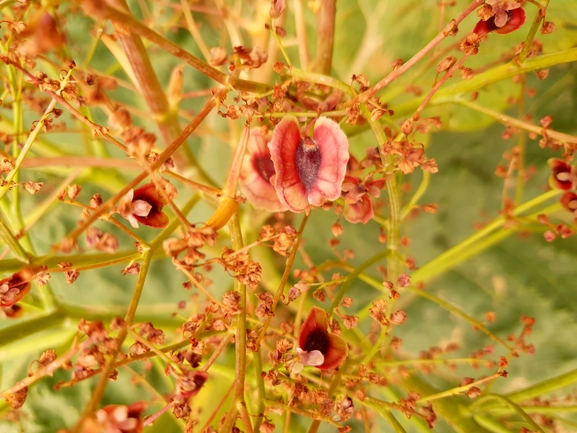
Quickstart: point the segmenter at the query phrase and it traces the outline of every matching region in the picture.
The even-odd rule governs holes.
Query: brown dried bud
[[[75,185],[70,185],[68,189],[68,195],[71,200],[74,201],[77,196],[81,193],[82,187],[79,185],[73,184]]]
[[[347,329],[351,329],[358,325],[359,317],[351,315],[347,315],[342,317],[343,324],[344,324]]]
[[[7,158],[2,158],[2,160],[0,160],[0,173],[9,172],[14,169],[14,166],[11,160]]]
[[[402,123],[401,128],[402,131],[405,136],[409,135],[413,130],[414,128],[414,123],[409,119],[407,119]]]
[[[403,323],[406,319],[407,315],[403,310],[399,310],[391,314],[391,318],[390,319],[392,323],[399,325]]]
[[[93,195],[90,200],[90,206],[94,209],[95,209],[102,205],[103,201],[101,195],[98,193],[97,193]]]
[[[26,189],[30,194],[34,195],[39,192],[43,185],[43,182],[38,182],[28,181],[24,183],[25,190]]]
[[[549,115],[547,115],[540,119],[539,123],[545,128],[549,127],[553,120],[553,117]]]
[[[450,56],[444,59],[445,60],[440,61],[436,68],[437,72],[441,72],[446,71],[452,67],[456,62],[456,57],[452,56]]]
[[[549,74],[549,69],[542,69],[544,70],[535,71],[535,75],[537,76],[539,80],[544,80]]]
[[[550,21],[546,21],[544,22],[543,23],[540,31],[543,35],[547,34],[551,34],[556,28],[554,23]]]

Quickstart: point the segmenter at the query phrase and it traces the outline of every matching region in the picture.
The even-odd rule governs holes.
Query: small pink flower
[[[290,210],[294,212],[310,211],[310,206],[322,206],[327,200],[332,201],[339,198],[349,156],[348,149],[348,139],[337,123],[325,117],[320,117],[315,121],[313,137],[302,136],[297,119],[293,116],[285,116],[274,130],[272,139],[268,145],[276,174],[271,180],[280,201]]]
[[[163,206],[167,204],[163,196],[157,191],[154,183],[148,183],[135,190],[129,191],[118,204],[118,212],[129,221],[132,227],[139,228],[139,222],[145,225],[156,228],[165,228],[169,222],[168,216],[162,212]]]
[[[240,176],[240,188],[242,192],[248,200],[255,208],[265,210],[269,212],[281,212],[287,210],[287,206],[280,202],[274,187],[271,183],[271,179],[275,174],[275,169],[271,157],[270,151],[267,145],[272,138],[272,134],[262,135],[260,128],[251,130],[248,145],[248,156],[244,161]]]
[[[485,21],[481,20],[477,23],[473,31],[475,33],[481,38],[490,32],[501,34],[506,34],[514,31],[521,27],[524,23],[526,18],[524,10],[520,7],[516,7],[509,10],[503,7],[492,6],[495,14]]]
[[[326,312],[318,307],[313,307],[305,321],[300,331],[299,340],[297,351],[302,365],[307,365],[314,366],[321,370],[333,369],[340,366],[347,356],[348,352],[348,347],[345,341],[339,336],[330,332]]]
[[[554,189],[568,190],[572,188],[575,177],[573,173],[572,167],[564,161],[560,159],[554,158],[550,158],[547,163],[553,172],[549,178],[549,185]]]

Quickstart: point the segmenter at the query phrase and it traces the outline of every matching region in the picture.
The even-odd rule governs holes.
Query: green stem
[[[12,188],[12,184],[26,156],[35,140],[42,130],[48,118],[51,114],[56,104],[56,100],[52,99],[43,115],[36,125],[34,129],[28,137],[14,164],[14,168],[9,172],[5,179],[5,184],[0,187],[0,201],[8,191]]]
[[[301,239],[309,216],[305,214],[302,220],[296,237],[293,244],[288,258],[286,262],[285,268],[278,287],[273,299],[272,310],[275,311],[276,307],[282,296],[293,266]],[[272,320],[272,316],[269,316],[263,325],[258,338],[258,344],[260,347],[260,342],[265,338],[266,331]]]
[[[524,43],[522,51],[518,54],[517,60],[519,64],[523,64],[527,58],[527,56],[532,47],[532,44],[540,24],[544,20],[544,16],[540,14],[546,9],[549,3],[549,0],[543,0],[543,4],[536,13],[532,23],[531,27],[527,36]]]
[[[562,388],[571,386],[577,382],[577,368],[561,375],[551,378],[530,386],[524,389],[507,394],[506,397],[516,403],[530,400],[547,394]],[[496,402],[489,404],[483,404],[481,408],[482,410],[487,411],[495,409],[499,409],[501,405]]]
[[[234,283],[234,288],[240,295],[240,304],[241,312],[234,316],[234,324],[236,328],[235,335],[235,384],[233,400],[222,427],[222,431],[225,433],[231,432],[235,424],[240,404],[245,406],[244,395],[246,368],[246,317],[247,313],[246,284],[241,284],[236,277]],[[237,251],[243,249],[243,242],[241,230],[237,211],[235,212],[229,222],[229,226],[232,248]],[[243,416],[245,427],[248,431],[252,431],[252,426],[249,419]]]
[[[254,428],[254,432],[258,432],[263,420],[265,407],[264,402],[266,398],[266,391],[264,381],[262,377],[262,360],[260,351],[253,353],[253,359],[255,378],[257,385],[257,392],[256,417]]]
[[[544,433],[540,426],[519,406],[509,398],[501,395],[493,394],[489,394],[481,397],[475,401],[471,408],[472,412],[474,413],[476,408],[481,405],[486,401],[491,400],[496,400],[499,404],[508,406],[513,409],[515,413],[529,424],[533,430],[537,432]]]

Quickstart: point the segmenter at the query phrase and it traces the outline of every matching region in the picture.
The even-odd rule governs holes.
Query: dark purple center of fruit
[[[270,179],[275,173],[274,165],[270,157],[262,156],[254,158],[254,166],[260,176],[268,182],[270,182]]]
[[[296,150],[295,161],[299,177],[307,192],[311,190],[317,180],[317,176],[320,168],[321,160],[321,154],[318,146],[312,138],[306,137],[299,142]]]
[[[329,337],[326,332],[320,329],[314,329],[309,335],[305,343],[305,347],[302,349],[306,352],[310,352],[316,350],[320,351],[324,356],[328,350],[330,345],[330,341]]]

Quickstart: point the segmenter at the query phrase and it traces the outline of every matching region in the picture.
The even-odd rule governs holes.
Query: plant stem
[[[354,269],[347,277],[345,281],[341,286],[334,299],[328,311],[328,315],[333,315],[335,310],[339,305],[345,295],[347,291],[354,281],[356,281],[360,274],[364,272],[368,268],[378,263],[384,259],[388,258],[391,253],[391,251],[387,249],[376,254],[372,257],[360,265],[354,268]]]
[[[244,409],[246,410],[244,398],[245,379],[246,371],[246,317],[247,313],[246,308],[247,304],[246,295],[246,284],[241,284],[236,277],[234,283],[235,291],[239,292],[240,296],[240,304],[241,312],[234,316],[234,323],[236,327],[235,334],[235,351],[236,355],[235,362],[235,384],[232,404],[226,417],[221,430],[225,433],[231,432],[235,424],[240,404],[244,405]],[[243,248],[243,242],[241,230],[237,211],[235,212],[229,222],[229,227],[232,246],[234,250],[239,250]],[[242,416],[247,431],[252,431],[252,426],[249,418]]]
[[[306,33],[306,28],[304,18],[302,2],[304,0],[293,0],[293,12],[295,23],[296,33],[298,41],[299,63],[301,70],[309,70],[309,55],[307,38]]]
[[[317,16],[317,34],[316,57],[313,64],[315,71],[325,75],[330,75],[332,62],[336,13],[336,0],[319,0],[319,10]]]
[[[427,191],[430,179],[430,173],[422,169],[422,180],[414,194],[406,205],[402,208],[401,213],[401,219],[405,219],[410,213],[415,206],[426,191]]]
[[[527,36],[524,43],[522,51],[519,54],[516,61],[520,64],[524,63],[530,50],[531,50],[532,44],[540,24],[544,19],[544,13],[542,16],[542,12],[545,11],[549,4],[549,0],[543,0],[543,4],[536,13],[532,23],[531,27]]]

